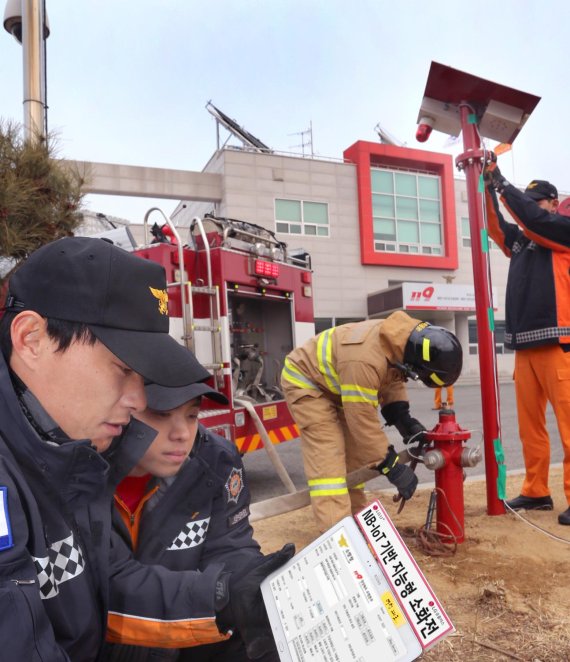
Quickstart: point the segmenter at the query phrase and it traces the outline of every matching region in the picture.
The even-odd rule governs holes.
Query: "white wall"
[[[453,284],[471,284],[473,280],[471,249],[462,246],[461,218],[468,216],[465,180],[458,177],[455,181],[455,194],[459,264],[455,271],[427,269],[386,267],[361,264],[356,173],[356,166],[350,163],[261,153],[232,149],[224,149],[215,153],[203,171],[223,174],[223,198],[215,212],[219,215],[252,222],[275,231],[274,210],[275,198],[301,199],[328,203],[330,234],[329,238],[276,234],[292,248],[303,247],[312,257],[315,317],[365,318],[367,314],[367,294],[388,287],[389,281],[444,282],[444,276],[454,275]],[[490,251],[492,282],[498,293],[495,315],[496,320],[504,320],[504,297],[509,261],[497,248]],[[186,202],[180,204],[173,215],[178,226],[189,226],[192,218],[213,210],[213,203]],[[457,332],[465,349],[469,347],[466,317],[450,315],[449,320],[440,323]],[[465,352],[465,374],[476,374],[479,370],[478,357]],[[506,374],[512,371],[513,355],[499,356],[500,372]],[[182,237],[188,236],[179,227]]]

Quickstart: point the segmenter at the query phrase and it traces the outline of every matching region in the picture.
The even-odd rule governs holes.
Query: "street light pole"
[[[500,409],[494,334],[494,312],[491,291],[488,236],[484,221],[483,206],[484,189],[481,175],[487,153],[481,147],[481,136],[511,145],[540,100],[537,96],[487,80],[436,62],[432,62],[418,116],[418,129],[415,138],[425,143],[433,129],[456,137],[462,130],[464,152],[456,160],[457,167],[465,172],[467,188],[477,322],[487,489],[487,511],[489,515],[499,515],[505,512],[503,501],[505,497],[506,468],[500,433]]]
[[[24,98],[23,102],[24,118],[24,133],[26,141],[35,142],[40,142],[46,139],[45,112],[45,76],[44,39],[42,27],[44,23],[44,13],[43,0],[22,0],[22,37],[24,80]]]
[[[44,10],[44,0],[8,0],[6,7],[4,19],[4,27],[9,32],[22,44],[23,52],[23,123],[25,140],[32,143],[45,141],[47,136],[46,117],[45,60],[44,42],[49,33]]]

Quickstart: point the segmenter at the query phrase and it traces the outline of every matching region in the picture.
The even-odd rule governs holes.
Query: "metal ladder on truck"
[[[219,285],[213,285],[210,248],[202,222],[200,218],[194,217],[190,231],[191,236],[193,226],[197,224],[206,255],[207,283],[203,285],[188,283],[189,297],[189,310],[191,322],[191,331],[189,341],[189,349],[195,352],[195,332],[206,332],[210,334],[211,349],[213,362],[202,365],[213,372],[216,388],[221,389],[224,385],[223,362],[220,315],[220,302]],[[209,298],[208,305],[209,319],[207,324],[199,325],[194,324],[194,311],[193,298],[194,294],[206,296]]]
[[[175,226],[160,208],[154,207],[146,212],[143,223],[144,227],[145,244],[148,244],[148,218],[151,212],[157,211],[161,214],[177,242],[180,280],[167,284],[167,288],[174,286],[180,287],[183,325],[183,333],[182,340],[187,348],[196,354],[196,332],[207,332],[210,336],[212,363],[201,363],[207,369],[211,370],[214,376],[215,388],[222,389],[224,384],[221,332],[219,287],[212,282],[212,275],[210,249],[204,229],[200,219],[196,219],[206,252],[207,274],[207,283],[203,285],[198,285],[188,281],[184,282],[184,259],[182,242]],[[208,303],[209,317],[206,324],[194,325],[194,307],[193,298],[194,294],[206,296],[210,299]]]
[[[276,240],[266,236],[261,237],[255,234],[256,227],[251,224],[223,219],[206,215],[206,220],[213,222],[222,233],[222,246],[231,247],[233,241],[239,245],[233,247],[250,252],[256,241],[262,240],[271,246],[282,247],[281,243]],[[258,433],[263,441],[263,446],[278,476],[290,495],[296,493],[296,488],[272,443],[267,431],[261,419],[252,402],[238,397],[234,391],[232,394],[234,405],[242,407],[248,412],[252,419]],[[193,228],[197,228],[206,252],[208,282],[211,283],[210,248],[202,220],[198,217],[193,217],[190,227],[190,236],[193,237]],[[198,288],[199,292],[209,288]],[[263,227],[258,229],[263,232]]]

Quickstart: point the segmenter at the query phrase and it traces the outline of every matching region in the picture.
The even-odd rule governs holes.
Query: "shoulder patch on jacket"
[[[250,513],[249,507],[246,506],[239,511],[228,518],[228,527],[232,527],[248,517]]]
[[[237,503],[244,486],[243,481],[243,470],[233,467],[225,484],[226,494],[227,492],[227,501]]]
[[[6,549],[13,547],[13,541],[8,506],[8,491],[7,487],[0,487],[0,551]]]

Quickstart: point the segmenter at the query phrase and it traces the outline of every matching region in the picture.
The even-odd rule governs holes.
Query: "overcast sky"
[[[568,84],[570,3],[565,0],[481,0],[471,3],[454,0],[133,0],[46,0],[51,33],[47,43],[47,92],[49,129],[59,136],[59,156],[74,159],[195,170],[201,170],[216,148],[215,121],[205,108],[208,100],[276,151],[300,152],[301,133],[312,121],[314,154],[341,158],[343,150],[358,140],[378,140],[374,127],[379,122],[391,134],[412,147],[422,147],[414,140],[418,112],[431,60],[543,97],[515,143],[513,153],[500,157],[503,173],[523,185],[533,178],[549,179],[563,191],[570,192],[569,136],[570,88]],[[0,36],[0,118],[22,122],[23,79],[21,46],[3,30]],[[88,208],[138,221],[155,201],[88,195]],[[454,153],[460,150],[445,146],[446,136],[434,133],[423,148]],[[164,200],[159,203],[168,215],[176,203]]]

